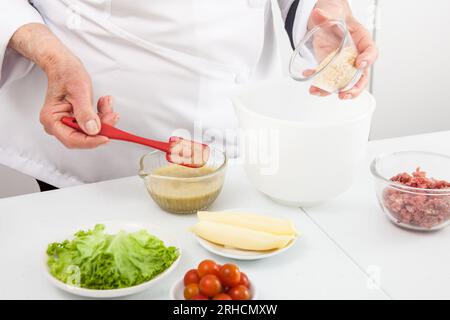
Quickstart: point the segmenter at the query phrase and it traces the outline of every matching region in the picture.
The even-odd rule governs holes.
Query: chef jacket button
[[[249,78],[248,74],[243,72],[244,73],[241,73],[237,74],[235,78],[235,82],[238,84],[243,84],[248,82]]]
[[[252,8],[260,8],[265,4],[266,0],[248,0],[248,6]]]

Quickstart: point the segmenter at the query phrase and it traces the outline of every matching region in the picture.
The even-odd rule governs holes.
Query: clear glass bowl
[[[305,36],[296,47],[291,57],[289,68],[290,75],[294,80],[303,81],[312,81],[312,85],[330,93],[335,93],[348,90],[356,84],[364,71],[358,69],[354,66],[357,54],[357,49],[344,21],[338,20],[330,20],[312,28]]]
[[[427,173],[427,177],[441,180],[450,181],[450,157],[445,155],[430,152],[412,151],[405,151],[388,154],[384,154],[379,156],[374,159],[371,165],[371,171],[374,178],[377,198],[382,209],[392,222],[401,227],[422,231],[431,231],[441,229],[449,225],[450,221],[450,189],[428,189],[411,187],[389,180],[395,175],[406,172],[411,174],[419,167]]]
[[[210,156],[206,165],[201,168],[189,168],[169,163],[166,159],[165,153],[158,151],[151,152],[143,156],[140,160],[140,168],[139,175],[143,180],[148,191],[153,200],[165,211],[175,213],[194,213],[200,210],[205,210],[216,200],[222,189],[226,170],[227,160],[226,156],[222,151],[211,148]]]

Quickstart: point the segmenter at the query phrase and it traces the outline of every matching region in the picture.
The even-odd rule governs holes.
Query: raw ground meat
[[[413,193],[407,190],[395,189],[388,186],[384,191],[383,198],[385,206],[398,221],[399,223],[403,223],[418,227],[426,228],[430,229],[445,222],[450,219],[450,182],[426,177],[426,173],[418,168],[412,174],[404,173],[399,174],[391,178],[390,180],[406,186],[424,189],[445,189],[449,188],[449,194],[435,195],[431,195],[422,190],[418,190]]]

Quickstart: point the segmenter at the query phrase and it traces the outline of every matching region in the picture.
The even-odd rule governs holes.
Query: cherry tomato
[[[209,297],[213,297],[220,293],[222,290],[222,286],[220,281],[218,277],[214,275],[210,274],[208,274],[201,279],[199,285],[200,293],[205,296]]]
[[[199,285],[195,283],[191,283],[184,288],[184,297],[186,300],[190,300],[195,296],[196,296],[200,294]]]
[[[238,286],[231,288],[228,292],[229,296],[234,300],[250,300],[250,292],[248,288],[242,285],[238,285]]]
[[[219,274],[219,270],[220,270],[218,266],[214,261],[210,260],[203,260],[198,266],[198,273],[201,279],[202,278],[208,274],[212,274],[218,276]]]
[[[240,285],[244,285],[245,287],[250,288],[250,283],[248,278],[246,274],[242,272],[241,273],[241,278],[239,283]]]
[[[232,300],[232,299],[228,294],[224,293],[221,293],[213,297],[213,300]]]
[[[220,272],[219,277],[223,285],[233,287],[238,285],[240,281],[241,277],[241,274],[238,267],[236,265],[232,264],[224,264],[220,270]]]
[[[208,300],[208,299],[207,297],[200,294],[198,295],[197,295],[191,298],[191,300]]]
[[[184,285],[186,286],[192,283],[196,283],[198,284],[200,280],[200,277],[196,269],[192,269],[188,271],[187,271],[184,277]]]

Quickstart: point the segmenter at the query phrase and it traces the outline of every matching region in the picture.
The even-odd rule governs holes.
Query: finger
[[[107,124],[111,126],[115,126],[120,119],[120,117],[118,113],[112,112],[114,113],[109,113],[105,115],[103,115],[99,114],[100,119],[102,124]]]
[[[65,99],[72,105],[73,109],[74,116],[82,129],[86,134],[90,135],[94,135],[98,134],[101,125],[100,120],[98,116],[94,111],[92,107],[92,98],[91,87],[90,83],[83,82],[74,87],[70,89],[69,93],[66,95]]]
[[[304,71],[303,72],[303,76],[305,77],[309,77],[313,75],[313,74],[317,71],[312,69],[308,69]]]
[[[317,96],[323,97],[331,95],[330,94],[330,93],[319,88],[314,86],[311,86],[309,90],[310,94]]]
[[[54,126],[55,122],[59,122],[63,116],[72,116],[72,107],[69,103],[65,102],[66,103],[62,103],[51,105],[44,105],[41,110],[40,114],[39,119],[45,130],[47,134],[53,135]]]
[[[376,47],[371,45],[370,46],[366,48],[363,52],[359,54],[356,60],[355,65],[358,69],[364,69],[369,67],[374,63],[378,56],[378,51]]]
[[[374,42],[372,36],[368,30],[364,26],[357,22],[354,22],[349,25],[349,30],[359,53],[355,63],[355,66],[360,69],[363,69],[368,67],[374,63],[378,56],[378,51]]]
[[[104,96],[99,99],[97,104],[98,114],[101,121],[103,123],[113,126],[118,122],[119,118],[119,114],[114,112],[113,111],[113,100],[111,96]]]
[[[346,91],[342,92],[339,93],[339,98],[344,100],[349,99],[355,98],[360,95],[368,84],[369,80],[368,72],[367,71],[362,74],[362,75],[358,82],[350,89]]]
[[[105,114],[112,113],[113,111],[113,98],[110,96],[104,96],[100,97],[97,103],[97,109],[99,114]]]
[[[90,149],[105,144],[110,140],[108,138],[100,135],[96,136],[90,136],[69,127],[59,121],[55,123],[52,132],[53,135],[64,144],[67,148],[74,149]]]

